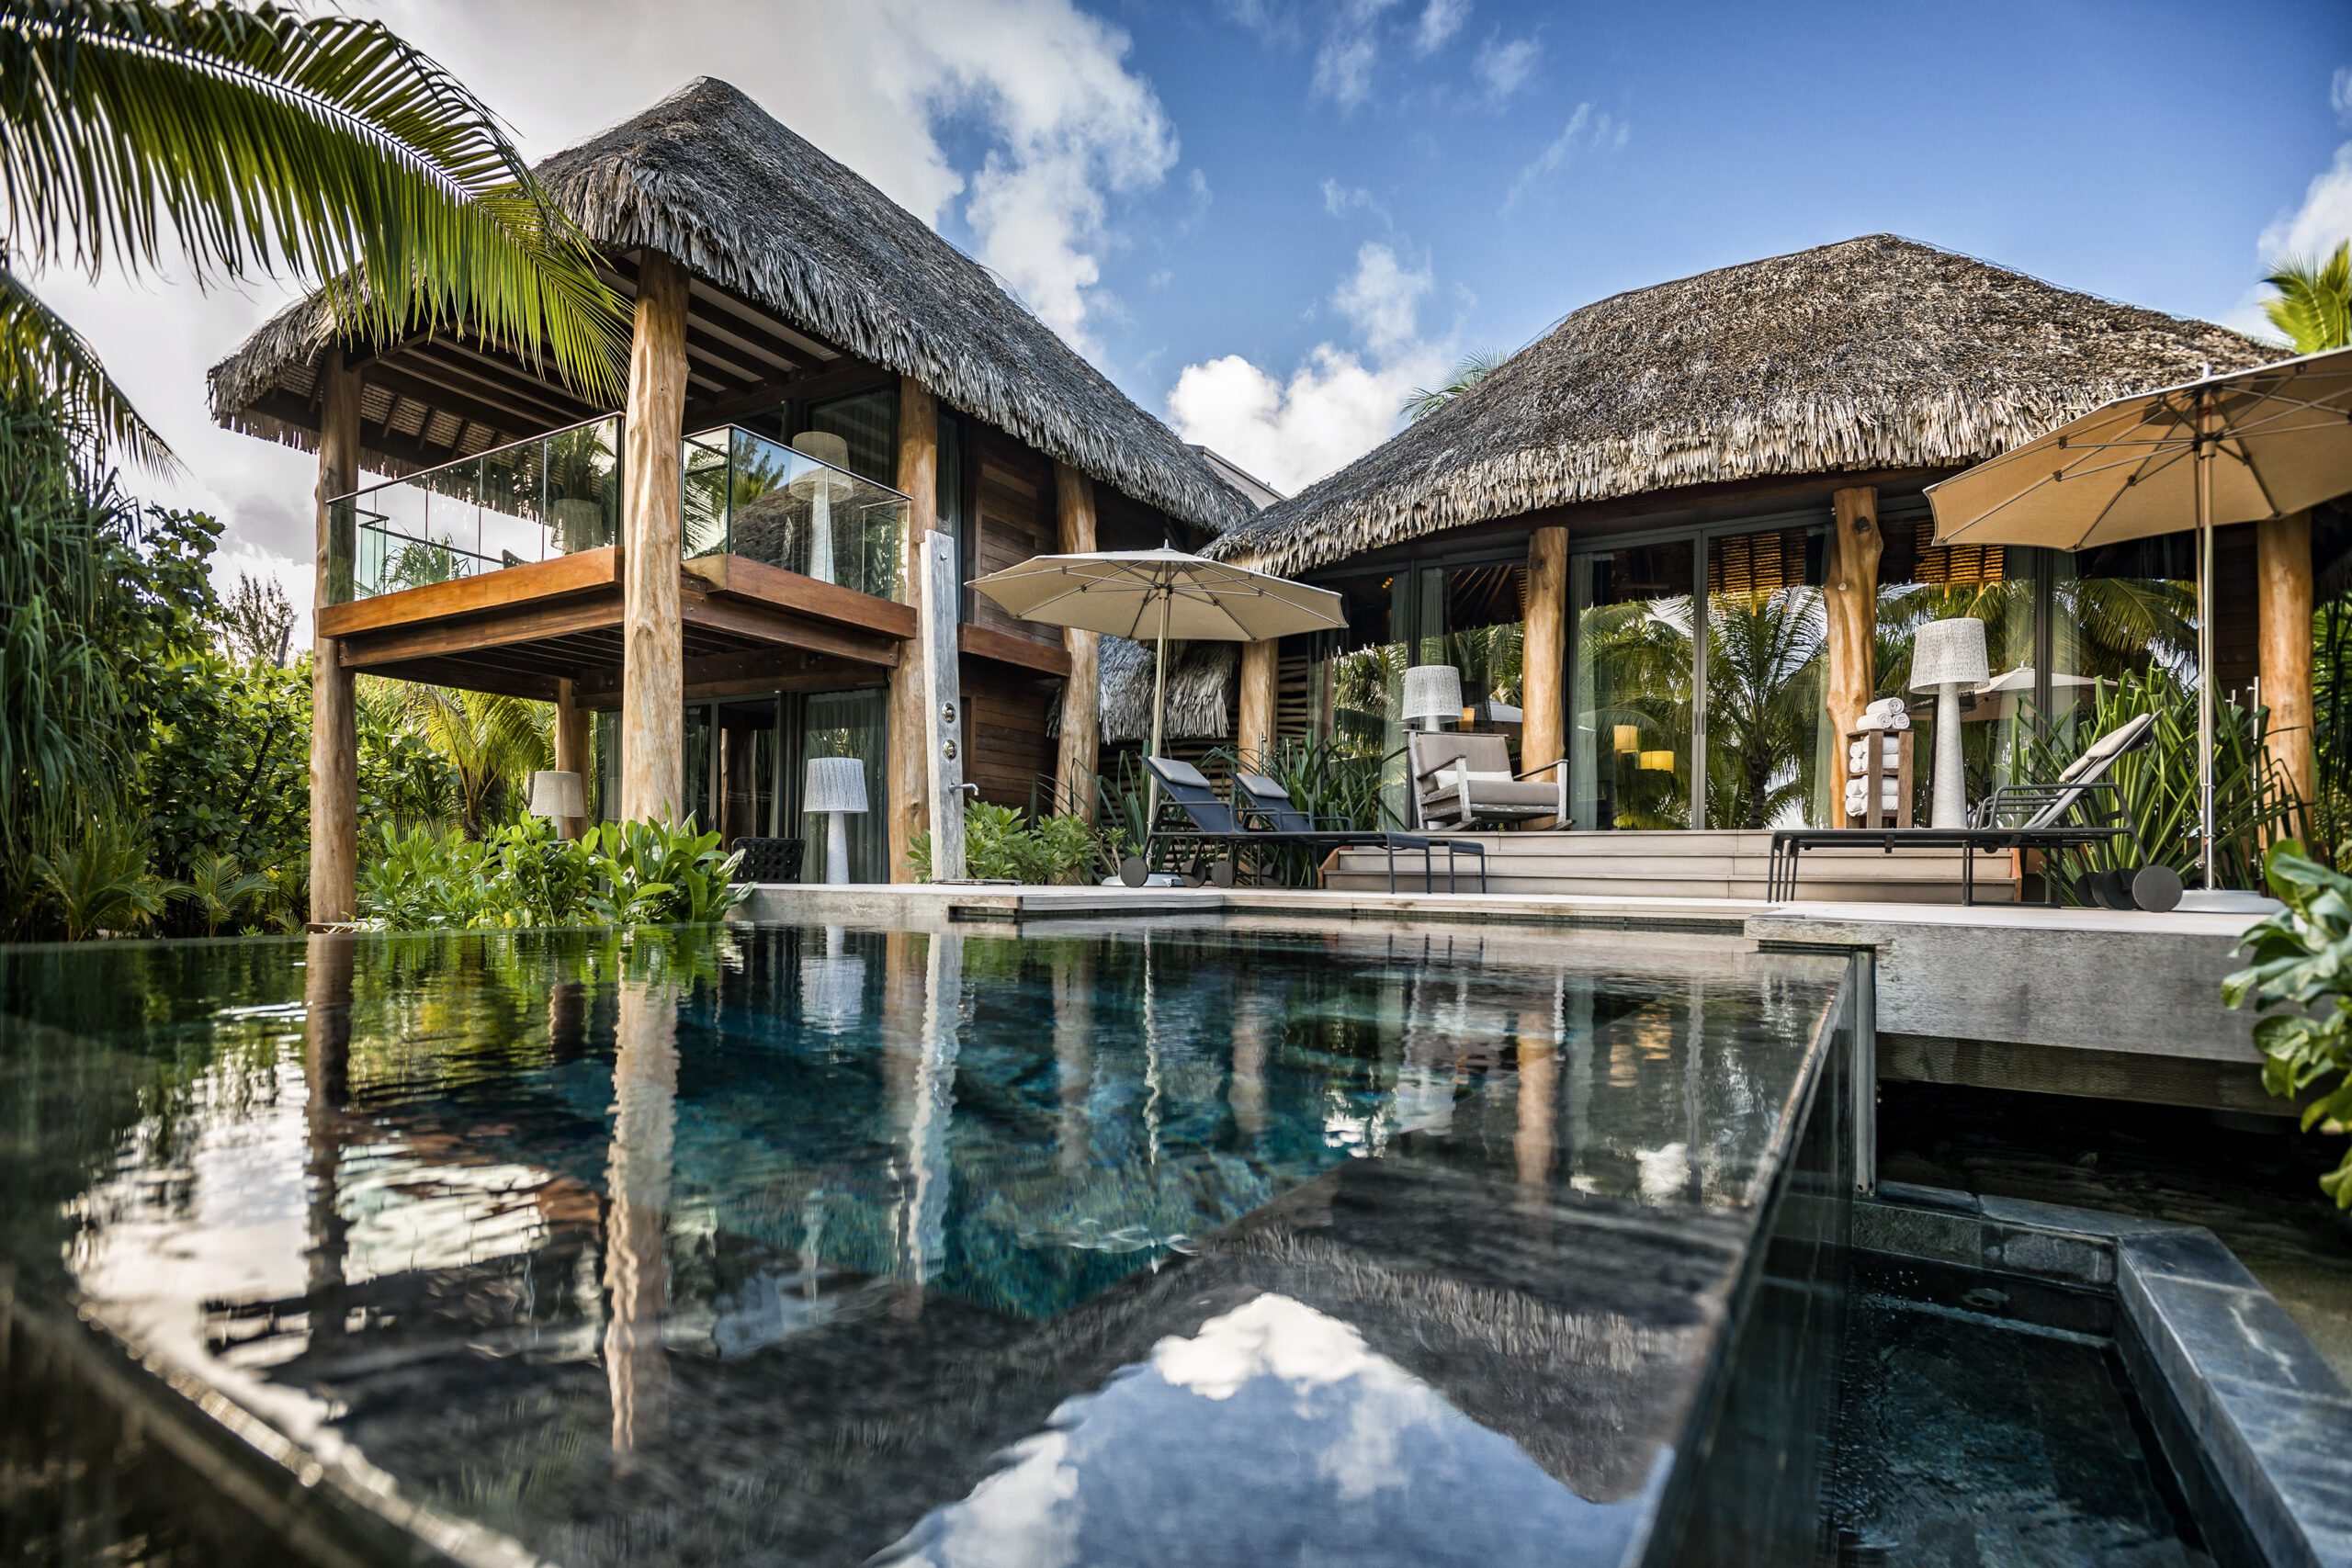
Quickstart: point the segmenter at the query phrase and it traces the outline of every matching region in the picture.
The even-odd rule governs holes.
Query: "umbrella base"
[[[2181,895],[2177,908],[2184,913],[2232,913],[2254,915],[2266,915],[2281,911],[2285,906],[2278,900],[2252,891],[2200,888],[2185,890]]]

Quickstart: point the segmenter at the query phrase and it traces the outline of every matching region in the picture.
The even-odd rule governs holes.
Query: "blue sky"
[[[1516,349],[1575,307],[1623,288],[1883,230],[1974,254],[2060,284],[2160,309],[2246,324],[2265,257],[2352,234],[2352,6],[2340,0],[2210,5],[1522,6],[1501,0],[355,0],[440,59],[506,116],[526,153],[540,157],[637,111],[700,73],[724,75],[978,257],[1148,410],[1288,490],[1384,439],[1404,392],[1472,349]],[[276,282],[204,297],[172,280],[47,276],[41,288],[88,333],[194,470],[168,499],[211,507],[231,525],[222,570],[273,573],[308,598],[310,460],[206,423],[202,372],[291,294]]]

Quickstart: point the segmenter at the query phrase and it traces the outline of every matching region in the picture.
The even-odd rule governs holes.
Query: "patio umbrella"
[[[2199,681],[2199,859],[2206,890],[2213,888],[2214,796],[2211,585],[2212,528],[2284,515],[2352,491],[2352,348],[2286,360],[2112,401],[2059,429],[1929,488],[1938,544],[2023,545],[2073,550],[2194,527],[2199,533],[2197,582]]]
[[[1035,622],[1155,642],[1155,667],[1151,756],[1160,754],[1169,640],[1258,641],[1346,625],[1340,594],[1163,547],[1156,549],[1036,557],[971,583],[1011,615]]]

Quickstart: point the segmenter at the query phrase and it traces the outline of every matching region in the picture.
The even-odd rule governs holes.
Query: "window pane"
[[[872,884],[889,880],[887,799],[888,773],[888,692],[876,688],[809,694],[802,703],[798,741],[788,803],[800,826],[786,829],[803,833],[808,841],[804,862],[804,881],[823,883],[828,822],[801,815],[798,809],[808,758],[855,756],[864,760],[868,810],[845,816],[850,881]]]
[[[1392,577],[1355,579],[1334,585],[1341,594],[1349,626],[1326,637],[1314,671],[1314,703],[1318,717],[1317,728],[1342,756],[1383,759],[1383,804],[1396,821],[1407,820],[1401,713],[1403,676],[1408,661],[1403,634],[1410,572],[1400,572]]]
[[[1461,672],[1464,707],[1471,713],[1470,728],[1509,736],[1516,757],[1521,718],[1526,567],[1521,561],[1452,570],[1443,573],[1443,643],[1439,657]]]
[[[842,436],[847,447],[846,468],[865,478],[895,489],[898,482],[897,417],[899,398],[895,389],[887,388],[810,405],[807,417],[807,429]]]
[[[1985,624],[1991,689],[1963,704],[1961,742],[1966,796],[1972,805],[2008,780],[2020,723],[2031,720],[2037,596],[2032,551],[2016,547],[1932,545],[1932,520],[1923,517],[1909,525],[1887,521],[1878,596],[1875,697],[1903,696],[1910,705],[1915,741],[1915,822],[1928,823],[1936,742],[1933,695],[1910,691],[1911,652],[1918,627],[1932,621],[1973,616]]]
[[[1711,829],[1758,829],[1828,821],[1822,785],[1838,776],[1822,688],[1826,626],[1820,594],[1826,535],[1815,529],[1795,528],[1713,538],[1708,545],[1707,776],[1706,821]]]
[[[1578,612],[1575,647],[1572,809],[1577,829],[1677,829],[1690,826],[1693,648],[1690,621],[1695,548],[1688,540],[1571,557],[1571,589]]]

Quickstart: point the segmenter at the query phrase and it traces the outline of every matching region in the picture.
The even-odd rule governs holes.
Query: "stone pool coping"
[[[2027,1201],[1885,1181],[1855,1209],[1854,1244],[1858,1248],[2113,1292],[2120,1317],[2136,1335],[2117,1337],[2165,1446],[2193,1445],[2195,1464],[2174,1463],[2195,1496],[2201,1517],[2225,1507],[2250,1548],[2273,1565],[2352,1565],[2352,1394],[2301,1329],[2213,1233],[2201,1227]]]

